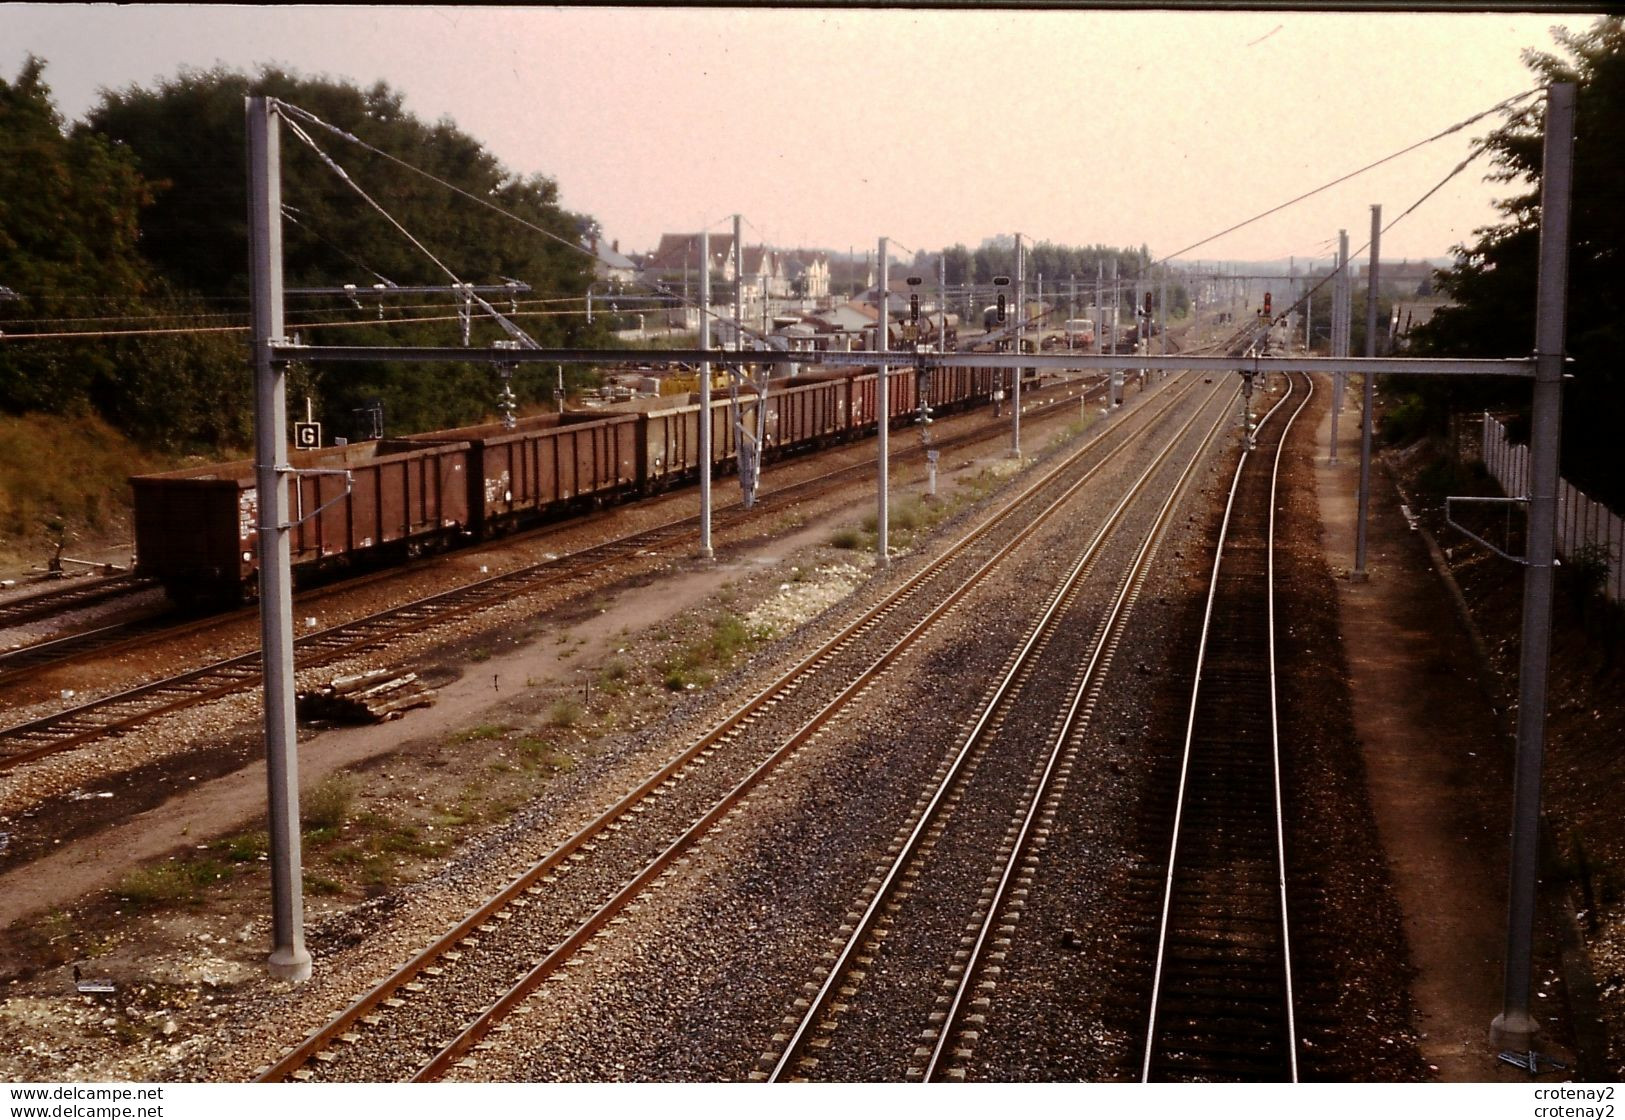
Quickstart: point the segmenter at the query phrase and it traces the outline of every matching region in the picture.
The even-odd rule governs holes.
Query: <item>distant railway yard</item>
[[[718,485],[714,563],[696,559],[695,493],[684,485],[376,570],[342,570],[295,601],[300,695],[409,683],[417,702],[355,727],[302,706],[303,892],[314,977],[296,986],[265,977],[267,843],[254,606],[173,616],[154,587],[78,580],[73,601],[8,600],[0,762],[3,1018],[23,1041],[0,1060],[6,1078],[246,1080],[1478,1080],[1521,1075],[1474,1044],[1494,1006],[1437,989],[1438,920],[1416,913],[1432,887],[1410,864],[1448,857],[1442,872],[1473,908],[1497,890],[1487,854],[1468,859],[1394,803],[1353,698],[1370,685],[1343,636],[1331,529],[1339,500],[1315,481],[1330,382],[1181,375],[1132,379],[1121,409],[1101,376],[1044,378],[1026,393],[1027,457],[1009,456],[1009,422],[984,398],[932,425],[936,494],[914,428],[894,430],[892,564],[874,568],[873,440],[838,442],[770,465],[751,510]],[[1602,1064],[1561,950],[1562,923],[1543,923],[1538,960],[1550,1055]],[[1496,790],[1499,767],[1449,776]],[[1494,958],[1494,919],[1470,943]]]

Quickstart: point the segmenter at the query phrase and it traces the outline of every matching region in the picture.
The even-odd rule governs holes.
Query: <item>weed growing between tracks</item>
[[[771,636],[766,628],[750,629],[742,618],[730,612],[724,612],[711,619],[709,634],[686,645],[680,650],[662,661],[659,666],[665,689],[677,692],[707,687],[740,657]]]
[[[916,540],[962,509],[979,501],[998,487],[1020,465],[1014,460],[985,468],[973,476],[959,479],[951,492],[944,496],[909,495],[898,499],[888,509],[888,542],[893,552],[909,550]],[[829,545],[844,550],[873,552],[877,545],[878,514],[870,514],[858,525],[841,526],[830,536]],[[1068,435],[1056,440],[1056,447],[1074,437],[1069,428]],[[1075,426],[1078,433],[1088,426]]]

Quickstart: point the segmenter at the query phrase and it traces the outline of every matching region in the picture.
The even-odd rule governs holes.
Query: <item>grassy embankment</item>
[[[130,534],[130,475],[165,469],[173,464],[160,456],[141,450],[98,418],[39,415],[18,416],[0,415],[0,571],[9,575],[45,565],[63,540],[65,555],[102,557],[111,550],[124,548],[127,563]]]

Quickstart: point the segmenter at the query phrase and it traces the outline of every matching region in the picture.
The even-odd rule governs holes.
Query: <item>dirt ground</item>
[[[1489,1024],[1499,1010],[1505,922],[1505,825],[1510,796],[1502,736],[1480,683],[1468,644],[1420,539],[1401,513],[1392,481],[1381,468],[1374,472],[1365,580],[1353,578],[1360,448],[1357,417],[1343,413],[1336,465],[1327,456],[1332,414],[1326,410],[1317,431],[1316,481],[1328,559],[1337,574],[1344,651],[1349,665],[1355,729],[1362,747],[1374,812],[1401,906],[1414,974],[1412,988],[1422,1055],[1445,1081],[1515,1080],[1524,1076],[1498,1060],[1489,1042]]]

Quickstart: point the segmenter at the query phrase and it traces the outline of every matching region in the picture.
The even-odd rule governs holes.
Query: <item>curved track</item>
[[[1296,1081],[1298,1068],[1286,883],[1274,655],[1274,517],[1277,477],[1287,433],[1313,392],[1308,377],[1293,374],[1290,391],[1259,424],[1257,449],[1243,456],[1233,479],[1212,574],[1190,703],[1163,890],[1141,1078],[1148,1081]]]
[[[894,1000],[863,990],[869,973],[879,970],[908,976],[908,986],[927,991],[922,972],[949,962],[936,988],[942,993],[919,1019],[887,1033],[901,1039],[923,1038],[927,1044],[903,1052],[910,1080],[962,1078],[963,1060],[975,1043],[990,977],[998,974],[1043,839],[1133,605],[1175,506],[1228,415],[1222,407],[1203,431],[1199,411],[1168,441],[1098,528],[1053,593],[1046,608],[992,690],[958,752],[919,799],[920,809],[889,867],[877,872],[872,893],[852,907],[849,930],[813,995],[795,1004],[800,1009],[775,1061],[760,1070],[767,1081],[821,1078],[837,1048],[843,1015],[873,1023],[894,1013]],[[955,903],[956,881],[960,898],[967,885],[977,894],[964,903],[965,924],[951,930],[951,943],[920,955],[895,948],[910,924],[924,928]],[[1107,542],[1126,535],[1133,555],[1106,604],[1082,603],[1086,581],[1105,559]],[[1093,632],[1081,658],[1056,653],[1068,632]],[[981,881],[939,864],[986,859],[994,857]],[[1128,514],[1135,507],[1155,507],[1154,516],[1129,525]],[[972,801],[996,807],[969,812]],[[927,931],[916,939],[929,946],[934,938]],[[1031,734],[1034,727],[1048,729],[1046,739]]]

